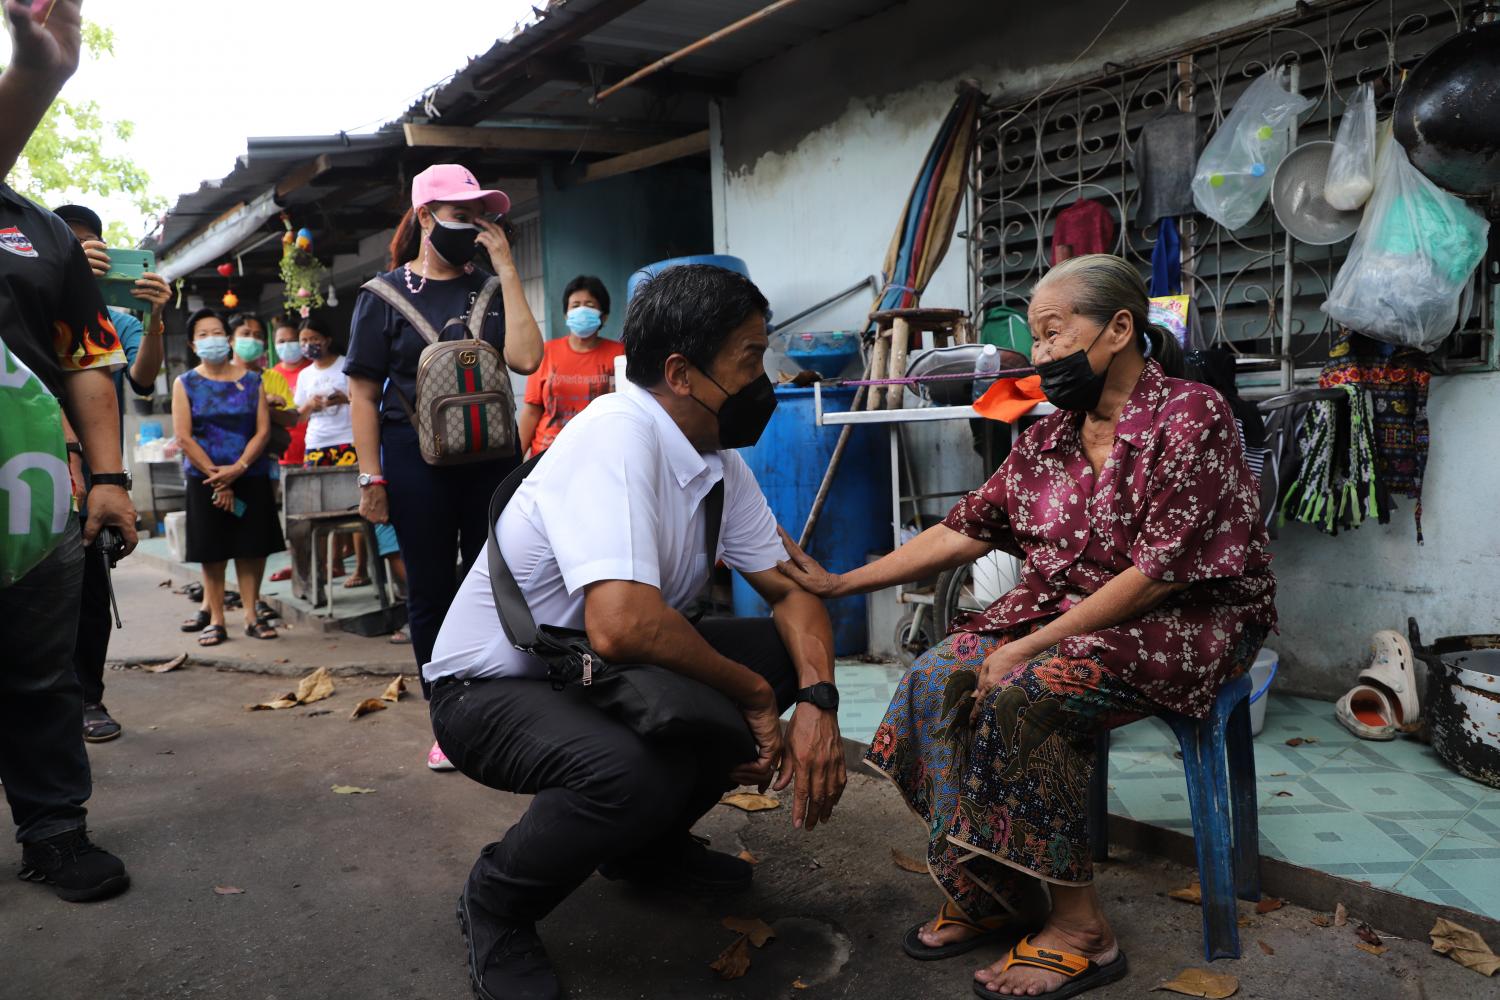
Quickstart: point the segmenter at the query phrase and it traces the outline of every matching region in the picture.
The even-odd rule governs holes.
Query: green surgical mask
[[[234,339],[234,353],[241,361],[252,362],[259,359],[265,352],[265,344],[257,338],[240,336]]]

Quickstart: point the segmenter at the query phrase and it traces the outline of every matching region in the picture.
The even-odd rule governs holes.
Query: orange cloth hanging
[[[999,378],[974,404],[975,410],[983,417],[1008,423],[1014,423],[1027,414],[1039,403],[1046,399],[1041,389],[1041,378],[1038,374],[1018,379],[1010,378]]]

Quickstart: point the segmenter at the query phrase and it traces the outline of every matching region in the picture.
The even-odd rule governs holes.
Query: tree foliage
[[[106,198],[121,195],[144,217],[162,213],[167,201],[151,193],[149,175],[127,155],[113,152],[131,139],[134,127],[130,121],[105,119],[96,101],[56,99],[35,131],[8,181],[18,192],[48,207],[89,197]],[[101,25],[85,23],[83,37],[84,49],[93,58],[113,55],[114,33]],[[106,220],[105,243],[114,246],[133,246],[140,237],[123,224]]]

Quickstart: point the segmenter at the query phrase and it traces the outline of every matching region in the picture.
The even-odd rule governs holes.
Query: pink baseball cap
[[[455,202],[481,199],[484,210],[491,213],[504,213],[509,211],[511,203],[509,197],[502,191],[482,189],[474,175],[466,168],[458,164],[436,164],[419,173],[412,182],[412,207],[416,208],[435,201]]]

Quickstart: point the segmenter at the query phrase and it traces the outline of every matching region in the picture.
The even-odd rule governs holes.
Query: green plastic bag
[[[0,589],[18,581],[47,556],[63,534],[72,511],[71,478],[66,454],[60,406],[36,375],[0,341]]]

